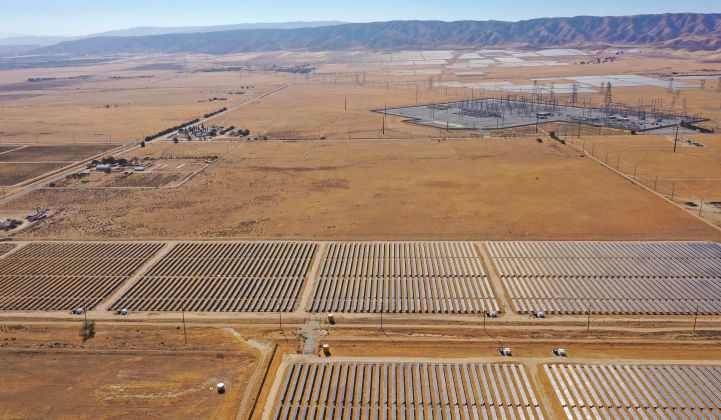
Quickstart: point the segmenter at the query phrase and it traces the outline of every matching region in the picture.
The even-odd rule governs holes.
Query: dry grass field
[[[74,139],[79,142],[122,142],[137,141],[142,137],[224,107],[232,107],[283,84],[288,80],[288,76],[257,72],[240,77],[237,71],[208,72],[199,70],[217,69],[246,63],[250,57],[172,56],[131,57],[89,67],[13,70],[0,72],[0,102],[3,112],[3,120],[0,124],[0,143],[33,141],[48,142],[68,142]],[[58,79],[44,82],[27,82],[30,77],[50,77]],[[211,98],[224,98],[228,100],[211,102]]]
[[[704,147],[692,146],[679,141],[674,154],[674,135],[624,136],[603,137],[599,136],[592,136],[572,141],[574,145],[584,148],[590,154],[643,184],[682,205],[691,213],[702,216],[716,224],[721,226],[721,164],[721,135],[679,134],[679,139],[687,139],[701,143]]]
[[[364,141],[328,142],[322,141],[188,144],[159,144],[143,149],[142,154],[184,153],[215,154],[223,156],[217,163],[178,189],[141,192],[94,190],[80,196],[75,191],[38,190],[8,204],[4,208],[32,208],[38,206],[61,210],[51,223],[37,230],[27,231],[28,237],[61,238],[241,238],[406,239],[717,239],[716,231],[566,147],[548,140],[542,144],[529,140],[434,141]]]
[[[220,329],[189,328],[188,345],[184,344],[182,331],[173,326],[159,327],[146,326],[126,327],[98,324],[96,338],[82,344],[78,325],[38,325],[4,324],[0,329],[0,353],[4,362],[0,368],[0,380],[5,384],[14,384],[0,389],[0,418],[97,418],[100,412],[104,418],[138,417],[166,418],[234,418],[250,377],[258,362],[258,351]],[[214,388],[218,382],[226,382],[227,394],[219,395]]]

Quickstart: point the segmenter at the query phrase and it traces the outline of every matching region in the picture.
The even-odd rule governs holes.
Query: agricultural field
[[[523,366],[516,364],[490,363],[460,363],[451,361],[419,363],[401,362],[339,362],[308,361],[289,363],[276,405],[272,407],[274,419],[315,418],[430,418],[464,419],[483,417],[540,419],[544,418]]]
[[[10,163],[4,162],[0,164],[0,186],[13,186],[39,177],[47,173],[60,169],[69,165],[69,163]]]
[[[489,242],[487,246],[492,264],[508,292],[518,313],[584,314],[589,312],[599,314],[721,314],[721,246],[716,243],[691,243],[555,242]]]
[[[162,244],[152,243],[31,243],[0,260],[0,309],[16,311],[23,310],[70,310],[80,307],[89,310],[95,308],[102,300],[106,298],[161,248]]]
[[[46,145],[31,145],[18,148],[9,152],[0,154],[0,162],[32,163],[53,162],[71,163],[84,160],[101,154],[118,147],[118,145],[106,144],[75,144],[71,145],[48,146]]]
[[[313,297],[308,306],[309,311],[324,312],[377,313],[381,312],[402,313],[479,313],[498,310],[498,306],[483,268],[479,254],[472,243],[336,243],[328,245],[316,283]]]
[[[102,144],[90,144],[88,145],[61,145],[57,146],[35,145],[15,147],[4,153],[0,153],[0,186],[13,186],[33,179],[83,160],[102,154],[118,147],[118,145]]]
[[[685,418],[716,419],[721,417],[721,366],[625,365],[578,365],[550,364],[543,367],[549,377],[556,395],[568,420],[583,419],[600,419],[637,417],[662,418]]]
[[[293,311],[304,283],[317,246],[310,243],[272,242],[256,243],[190,243],[178,244],[152,267],[113,304],[113,308],[125,308],[135,311],[263,312]]]
[[[15,245],[13,244],[0,243],[0,256],[1,256],[11,251],[15,248]]]

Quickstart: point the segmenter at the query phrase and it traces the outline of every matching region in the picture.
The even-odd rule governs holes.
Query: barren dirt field
[[[187,346],[183,342],[183,332],[173,326],[163,327],[140,326],[122,327],[99,324],[95,338],[83,344],[75,327],[52,325],[47,326],[3,324],[0,328],[0,352],[3,362],[0,368],[0,382],[13,385],[0,389],[0,418],[97,418],[100,412],[104,418],[142,417],[165,418],[234,418],[249,379],[257,363],[257,351],[219,329],[189,328]],[[226,382],[227,394],[219,395],[214,387],[219,382]]]
[[[529,140],[430,141],[264,142],[237,144],[158,144],[139,152],[161,154],[169,150],[179,153],[220,154],[222,159],[185,185],[174,190],[115,193],[109,190],[92,190],[80,197],[73,191],[38,190],[9,204],[6,208],[44,207],[61,209],[51,222],[27,233],[27,237],[62,238],[159,238],[163,237],[244,238],[271,237],[340,239],[471,239],[710,239],[718,236],[713,229],[556,142]],[[183,219],[193,223],[177,223]]]

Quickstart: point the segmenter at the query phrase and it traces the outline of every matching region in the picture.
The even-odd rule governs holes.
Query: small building
[[[14,228],[14,223],[12,219],[7,219],[3,221],[0,221],[0,231],[8,231],[13,228]]]
[[[95,167],[95,168],[97,172],[99,172],[110,173],[112,170],[112,166],[109,164],[100,164]]]

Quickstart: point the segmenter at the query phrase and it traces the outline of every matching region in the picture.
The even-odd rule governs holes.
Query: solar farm
[[[472,243],[444,243],[336,243],[328,245],[316,283],[313,298],[307,307],[310,312],[323,312],[376,313],[380,312],[403,313],[479,313],[499,310],[477,251]]]
[[[111,244],[91,243],[31,243],[0,260],[0,310],[20,311],[39,310],[70,310],[77,308],[93,309],[106,298],[121,284],[126,280],[163,246],[158,243],[115,243]]]
[[[632,418],[675,419],[721,419],[721,366],[628,365],[624,364],[602,365],[584,365],[550,364],[543,367],[549,377],[555,394],[569,420],[582,419],[609,419]]]
[[[499,363],[479,363],[431,362],[421,363],[399,362],[290,362],[272,419],[305,419],[328,418],[372,419],[435,418],[439,419],[506,418],[543,419],[539,404],[522,365]]]
[[[121,286],[125,285],[107,308],[144,312],[268,313],[277,312],[364,314],[466,315],[500,313],[506,305],[497,297],[501,290],[511,309],[519,314],[592,315],[721,315],[721,244],[707,242],[338,242],[246,241],[241,242],[113,243],[93,242],[21,243],[16,251],[13,244],[0,245],[0,310],[69,310],[76,306],[94,308]]]
[[[257,243],[179,243],[143,275],[113,306],[138,311],[194,311],[233,312],[286,312],[293,311],[316,249],[316,244],[283,242]]]
[[[556,314],[584,314],[589,312],[599,314],[690,314],[694,313],[721,314],[721,245],[714,243],[620,243],[582,242],[571,243],[549,242],[530,243],[514,242],[491,242],[486,245],[493,264],[518,313],[546,312]]]

